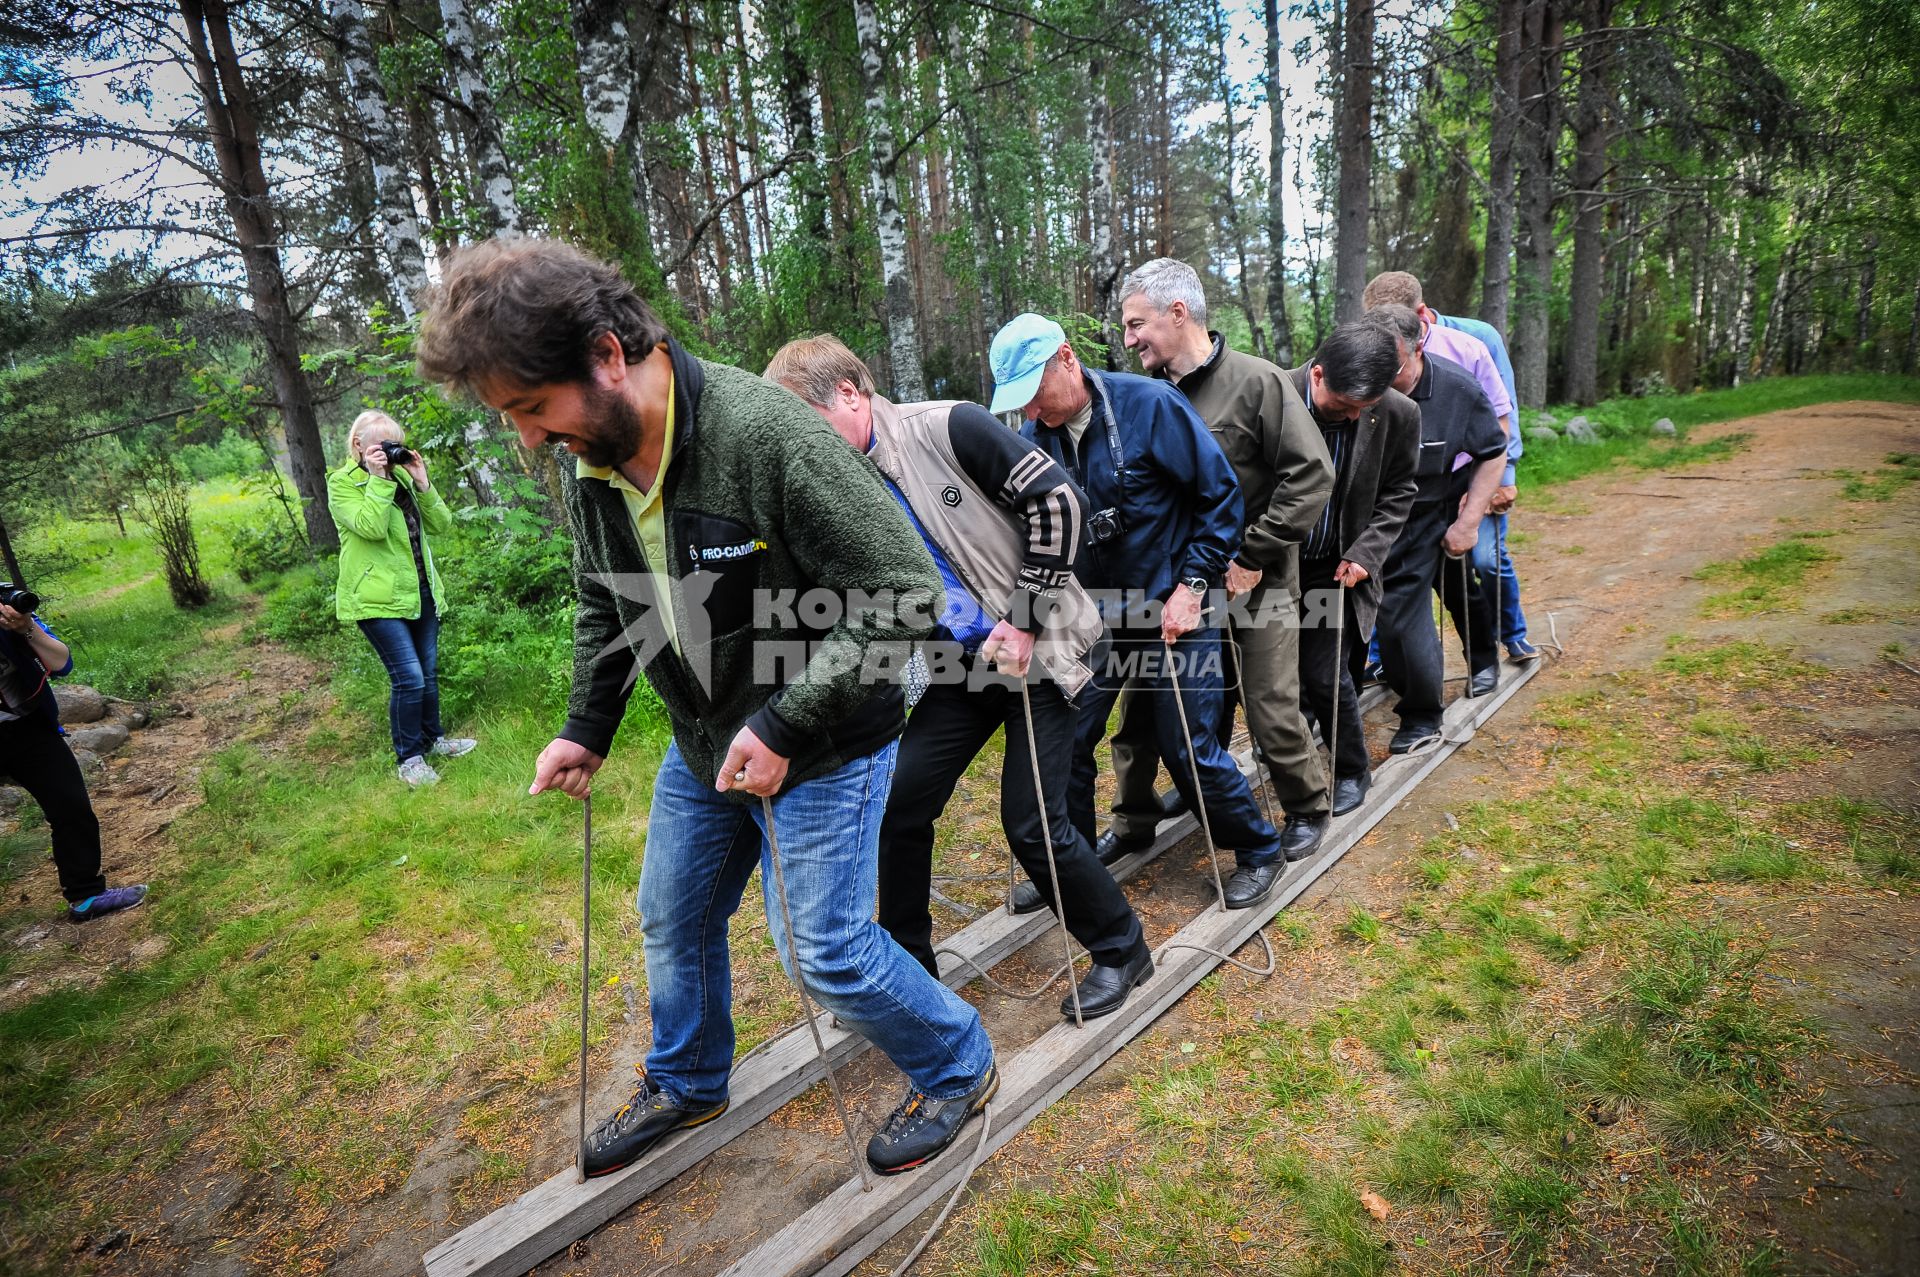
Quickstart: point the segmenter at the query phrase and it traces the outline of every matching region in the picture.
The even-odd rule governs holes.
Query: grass
[[[1733,388],[1680,395],[1613,398],[1583,409],[1559,404],[1549,410],[1562,426],[1576,415],[1586,415],[1601,435],[1598,443],[1584,445],[1563,441],[1551,444],[1530,442],[1519,464],[1519,480],[1526,489],[1541,489],[1625,465],[1641,469],[1670,468],[1721,459],[1743,447],[1746,435],[1729,435],[1702,442],[1688,437],[1697,428],[1756,415],[1851,399],[1920,404],[1920,378],[1886,375],[1835,375],[1768,379]],[[1909,482],[1909,477],[1888,478],[1884,472],[1863,481],[1862,496],[1848,495],[1849,499],[1883,500],[1881,485]],[[1664,416],[1676,423],[1677,435],[1669,438],[1650,434],[1653,423]],[[1892,462],[1903,477],[1915,470],[1916,461]],[[1522,430],[1536,423],[1539,413],[1522,411]]]
[[[980,1217],[955,1268],[966,1273],[1114,1273],[1152,1269],[1356,1274],[1395,1271],[1415,1246],[1436,1248],[1418,1270],[1465,1271],[1485,1256],[1460,1224],[1496,1230],[1506,1269],[1583,1268],[1603,1254],[1617,1266],[1713,1274],[1774,1271],[1775,1251],[1744,1248],[1728,1221],[1737,1178],[1703,1174],[1759,1128],[1801,1130],[1793,1067],[1821,1043],[1778,990],[1780,963],[1765,924],[1809,893],[1905,882],[1913,872],[1920,818],[1880,804],[1841,799],[1776,804],[1744,789],[1730,750],[1760,739],[1780,758],[1824,757],[1824,747],[1756,705],[1814,696],[1827,672],[1776,646],[1676,640],[1658,666],[1539,703],[1533,721],[1556,740],[1551,771],[1499,801],[1456,807],[1459,827],[1437,835],[1407,861],[1409,898],[1392,911],[1349,905],[1321,914],[1302,948],[1351,970],[1359,987],[1296,1018],[1248,1017],[1244,998],[1227,980],[1208,982],[1184,1026],[1132,1049],[1168,1063],[1135,1079],[1113,1158],[1093,1177],[999,1197]],[[1214,1235],[1195,1238],[1190,1214],[1201,1200],[1218,1212]],[[1162,1259],[1175,1236],[1196,1246],[1181,1264]],[[1218,1200],[1219,1182],[1258,1188]]]
[[[1835,476],[1844,479],[1842,497],[1850,501],[1888,502],[1909,484],[1920,480],[1920,454],[1904,453],[1891,453],[1886,455],[1882,467],[1866,475],[1860,475],[1850,471],[1837,471]]]
[[[1696,580],[1735,583],[1738,588],[1709,596],[1701,605],[1703,615],[1720,618],[1799,609],[1798,592],[1818,566],[1837,560],[1838,555],[1815,543],[1829,534],[1803,531],[1738,561],[1709,563],[1696,573]]]

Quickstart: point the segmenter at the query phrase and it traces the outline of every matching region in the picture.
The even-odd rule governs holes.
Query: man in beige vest
[[[997,729],[1006,732],[1001,816],[1008,843],[1048,908],[1056,901],[1040,814],[1044,809],[1067,927],[1094,961],[1077,991],[1080,1016],[1091,1019],[1115,1012],[1154,969],[1139,920],[1067,812],[1068,765],[1078,720],[1072,700],[1093,678],[1087,657],[1103,631],[1096,607],[1072,574],[1083,539],[1084,498],[1059,465],[975,404],[953,401],[895,405],[876,393],[868,367],[836,338],[823,335],[790,343],[777,352],[766,374],[808,402],[853,447],[869,457],[921,535],[943,578],[947,602],[932,644],[931,683],[909,718],[880,832],[878,920],[910,954],[937,976],[929,908],[934,827],[963,772]],[[1072,1019],[1076,998],[1069,994],[1060,1011]],[[1035,749],[1029,749],[1029,709]]]

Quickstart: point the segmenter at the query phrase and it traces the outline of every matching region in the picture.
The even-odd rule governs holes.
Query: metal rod
[[[865,1158],[860,1154],[852,1131],[850,1115],[834,1069],[827,1056],[798,954],[798,944],[794,931],[775,826],[772,799],[762,794],[761,802],[770,857],[774,873],[775,887],[787,941],[790,975],[838,1112],[849,1155],[861,1179],[863,1191],[873,1191],[874,1182]]]
[[[1064,919],[1064,905],[1046,806],[1046,798],[1038,759],[1037,742],[1027,678],[1021,675],[1021,695],[1032,773],[1054,897],[1056,917],[1062,939],[1066,973],[1076,1027],[1084,1027],[1080,997],[1074,971],[1074,958],[1071,936]]]
[[[591,791],[583,799],[583,902],[581,956],[581,979],[577,1171],[583,1184],[586,1178],[588,1066],[589,1032],[592,821]]]
[[[1198,766],[1195,745],[1180,686],[1176,651],[1172,642],[1165,642],[1169,666],[1168,675],[1188,751],[1188,757],[1194,790],[1193,802],[1209,848],[1209,861],[1218,904],[1223,911],[1226,907],[1224,888],[1218,864],[1218,850],[1213,837]]]
[[[1336,806],[1336,797],[1338,762],[1339,687],[1346,662],[1344,651],[1345,585],[1340,579],[1336,567],[1335,586],[1336,595],[1335,606],[1330,725],[1328,735],[1328,811],[1330,820]]]

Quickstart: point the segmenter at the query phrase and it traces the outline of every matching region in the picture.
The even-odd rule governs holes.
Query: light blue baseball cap
[[[996,414],[1024,409],[1036,394],[1046,365],[1066,341],[1065,333],[1059,324],[1041,315],[1029,312],[1017,316],[996,333],[990,345],[989,367],[996,384],[989,410]]]

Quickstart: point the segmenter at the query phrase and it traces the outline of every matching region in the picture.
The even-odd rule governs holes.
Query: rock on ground
[[[1576,442],[1584,444],[1598,443],[1599,435],[1587,417],[1581,415],[1570,420],[1564,428],[1566,437]]]
[[[97,722],[107,713],[107,699],[97,690],[82,684],[64,684],[54,688],[60,723],[72,725]]]
[[[121,723],[110,720],[70,730],[67,735],[68,743],[77,750],[86,749],[97,755],[111,753],[125,744],[129,738],[128,727]]]
[[[1662,417],[1655,422],[1652,427],[1652,433],[1659,435],[1673,436],[1677,434],[1677,429],[1674,422],[1670,418]]]
[[[1537,425],[1526,430],[1525,436],[1528,441],[1539,443],[1557,443],[1560,439],[1560,435],[1550,427]]]
[[[0,785],[0,811],[11,811],[16,809],[26,802],[28,796],[25,790],[15,786],[7,785]]]

